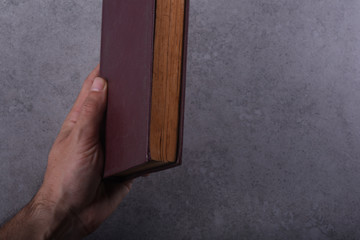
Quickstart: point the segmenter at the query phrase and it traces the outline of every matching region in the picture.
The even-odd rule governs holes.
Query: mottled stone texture
[[[115,213],[89,239],[360,239],[360,2],[353,0],[302,0],[192,0],[190,15],[188,71],[183,166],[136,180],[132,191]],[[29,201],[39,186],[45,170],[48,152],[63,120],[70,108],[86,76],[99,60],[101,17],[101,1],[97,0],[27,0],[0,0],[0,7],[0,196],[0,221],[7,219]]]

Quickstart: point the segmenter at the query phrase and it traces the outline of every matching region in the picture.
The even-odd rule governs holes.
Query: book
[[[100,66],[100,75],[108,80],[108,101],[105,124],[105,155],[104,178],[128,179],[152,172],[179,166],[181,162],[183,133],[187,43],[189,0],[103,0]]]

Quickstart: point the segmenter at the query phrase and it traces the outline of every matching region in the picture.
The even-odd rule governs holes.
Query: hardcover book
[[[104,177],[110,177],[120,179],[126,179],[180,165],[182,149],[184,112],[186,61],[189,0],[103,0],[102,28],[100,66],[100,75],[108,80],[108,101],[105,128],[105,156]]]

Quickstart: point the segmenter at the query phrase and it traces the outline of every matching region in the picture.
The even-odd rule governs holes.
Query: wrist
[[[63,207],[58,203],[52,202],[45,198],[44,198],[40,190],[36,195],[16,216],[3,226],[0,228],[0,239],[27,239],[31,240],[48,239],[79,239],[87,234],[83,231],[82,225],[77,216],[70,211]]]
[[[72,211],[61,204],[61,201],[57,201],[57,202],[49,200],[43,192],[41,188],[39,191],[29,204],[24,208],[24,214],[31,219],[31,226],[35,235],[36,235],[38,239],[79,239],[87,234],[83,229],[82,225],[78,218]]]

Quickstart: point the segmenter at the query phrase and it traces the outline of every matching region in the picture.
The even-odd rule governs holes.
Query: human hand
[[[34,239],[41,238],[56,238],[77,239],[87,235],[92,232],[113,212],[130,190],[132,181],[118,183],[102,180],[104,155],[100,140],[100,128],[106,107],[107,89],[107,84],[105,80],[99,77],[99,66],[97,66],[87,78],[73,107],[66,118],[49,154],[47,168],[42,186],[34,198],[14,219],[19,215],[31,216],[34,221],[31,225]],[[28,239],[32,239],[32,235],[26,235]],[[11,220],[4,228],[11,225]],[[22,227],[26,226],[25,222]]]

